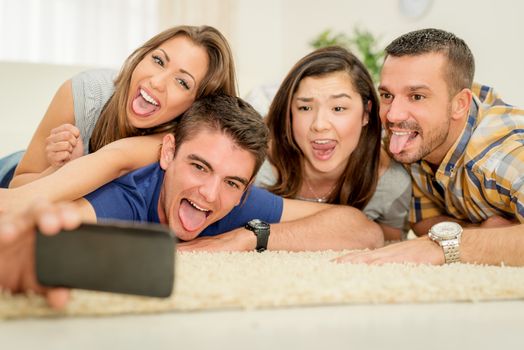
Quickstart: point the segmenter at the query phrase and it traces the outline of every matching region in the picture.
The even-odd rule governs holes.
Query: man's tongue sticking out
[[[192,232],[202,227],[207,217],[206,212],[199,210],[194,207],[185,199],[183,199],[180,206],[179,211],[179,216],[181,223],[185,230]]]
[[[392,133],[390,137],[389,148],[389,149],[392,154],[398,154],[403,150],[411,135],[411,133],[410,133],[399,135]]]
[[[148,115],[154,112],[158,109],[158,107],[147,101],[139,94],[133,101],[132,105],[133,109],[133,110],[136,114],[144,116],[144,115]]]

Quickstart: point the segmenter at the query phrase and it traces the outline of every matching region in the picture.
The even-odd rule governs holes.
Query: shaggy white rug
[[[170,298],[161,299],[77,290],[73,290],[71,302],[65,310],[60,312],[49,309],[41,296],[10,295],[6,293],[0,294],[0,318],[35,317],[39,316],[104,315],[229,308],[262,308],[305,305],[366,303],[405,303],[451,301],[475,301],[509,299],[524,299],[524,268],[459,264],[439,266],[392,264],[377,266],[338,264],[329,261],[342,253],[329,251],[297,253],[282,252],[246,253],[186,253],[177,255],[174,293]]]

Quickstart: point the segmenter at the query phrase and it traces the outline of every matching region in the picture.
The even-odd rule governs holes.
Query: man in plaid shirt
[[[441,264],[447,262],[465,262],[491,264],[524,265],[524,110],[505,104],[490,87],[473,84],[474,68],[474,57],[465,42],[451,33],[435,29],[423,29],[406,34],[393,41],[386,49],[386,57],[382,70],[379,91],[381,98],[381,116],[386,132],[385,143],[392,157],[404,164],[412,176],[413,194],[410,216],[411,225],[415,233],[423,237],[363,253],[354,253],[341,257],[340,261],[375,263],[394,262],[411,262]]]

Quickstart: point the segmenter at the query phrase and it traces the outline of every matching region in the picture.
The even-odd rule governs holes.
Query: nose
[[[311,129],[316,132],[320,132],[329,129],[330,125],[330,117],[328,112],[323,109],[318,109],[314,115],[314,118],[311,125]]]
[[[169,76],[168,72],[161,71],[163,72],[158,72],[151,76],[149,80],[149,83],[152,89],[154,89],[158,91],[164,91],[166,86],[166,81],[169,77]]]
[[[215,201],[218,200],[221,181],[219,177],[210,176],[199,188],[199,193],[203,196],[206,201],[210,203]]]
[[[382,105],[381,110],[383,111],[385,118],[384,122],[394,123],[398,123],[407,120],[409,116],[408,110],[406,104],[402,100],[398,98],[394,98],[389,105]]]

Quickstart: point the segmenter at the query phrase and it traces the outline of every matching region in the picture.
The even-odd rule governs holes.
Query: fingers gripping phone
[[[105,223],[103,224],[83,224],[76,229],[69,231],[63,231],[56,235],[49,236],[37,233],[35,256],[37,279],[42,285],[55,286],[158,297],[167,297],[171,295],[174,281],[174,253],[176,239],[167,227],[155,224],[131,223]]]

